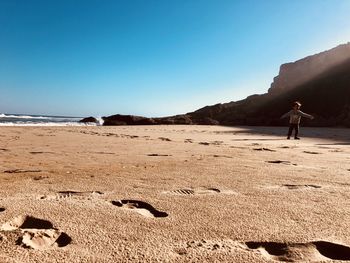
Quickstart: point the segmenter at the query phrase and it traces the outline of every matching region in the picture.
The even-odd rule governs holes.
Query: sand
[[[345,129],[301,128],[301,141],[284,139],[287,128],[198,126],[122,126],[118,127],[0,127],[0,263],[9,262],[274,262],[283,261],[306,262],[333,262],[350,261],[350,131]]]

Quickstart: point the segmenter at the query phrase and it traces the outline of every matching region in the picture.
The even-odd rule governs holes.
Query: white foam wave
[[[38,116],[21,115],[12,115],[0,114],[0,118],[8,118],[25,119],[53,119],[52,117]]]
[[[96,126],[96,124],[94,123],[87,123],[69,122],[28,122],[0,122],[0,126]]]
[[[102,117],[98,117],[96,118],[98,122],[97,123],[98,126],[102,126],[104,122],[104,119],[103,121]]]

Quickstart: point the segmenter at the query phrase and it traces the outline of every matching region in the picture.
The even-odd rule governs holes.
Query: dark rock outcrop
[[[193,124],[212,125],[218,125],[219,123],[218,121],[206,116],[201,117],[197,118],[193,122],[192,116],[189,114],[158,118],[148,118],[139,116],[127,115],[123,115],[117,114],[119,115],[114,115],[106,117],[103,117],[104,122],[103,124],[104,126],[125,125],[189,125]]]
[[[92,117],[85,117],[87,118],[84,118],[78,122],[82,123],[97,123],[98,121],[96,118]]]
[[[156,124],[177,124],[188,125],[193,124],[192,120],[191,120],[190,116],[186,115],[175,115],[177,116],[166,117],[160,118],[155,118]]]
[[[103,126],[120,125],[143,125],[176,124],[192,124],[192,121],[189,116],[185,115],[178,115],[169,117],[157,118],[148,118],[139,116],[127,115],[121,115],[119,114],[101,118],[104,120]]]
[[[148,118],[139,116],[128,115],[124,115],[116,114],[118,115],[114,115],[106,117],[102,117],[102,118],[104,121],[103,125],[105,126],[118,125],[151,125],[156,124],[154,120],[152,118]]]

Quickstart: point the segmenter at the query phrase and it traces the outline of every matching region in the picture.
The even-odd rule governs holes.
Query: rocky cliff
[[[280,66],[279,75],[275,77],[268,92],[273,94],[276,93],[278,94],[282,92],[287,91],[303,84],[311,80],[321,74],[326,72],[336,66],[341,64],[350,58],[350,43],[340,45],[334,48],[324,52],[304,58],[292,63],[287,63]]]

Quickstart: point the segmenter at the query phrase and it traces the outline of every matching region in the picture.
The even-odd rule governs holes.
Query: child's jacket
[[[289,123],[292,124],[299,124],[300,122],[301,117],[312,118],[312,116],[303,112],[299,110],[296,110],[292,109],[292,110],[284,114],[281,118],[284,118],[288,116],[290,117]]]

